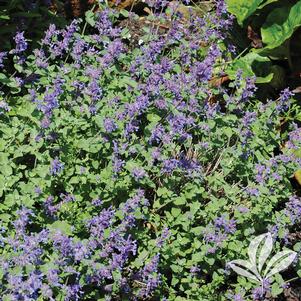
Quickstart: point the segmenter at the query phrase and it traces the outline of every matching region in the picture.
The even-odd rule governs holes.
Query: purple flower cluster
[[[293,224],[298,223],[300,218],[301,212],[301,200],[299,197],[295,196],[291,196],[286,204],[285,213],[290,219]]]
[[[158,271],[158,263],[159,265],[160,254],[156,254],[150,261],[150,262],[146,264],[140,272],[135,276],[143,283],[143,287],[139,290],[139,297],[142,298],[146,298],[146,297],[151,295],[151,294],[159,285],[161,280],[161,276],[159,272]]]
[[[253,288],[252,294],[253,300],[264,300],[267,294],[267,293],[271,292],[270,281],[268,279],[264,279],[262,284],[261,286],[254,289]]]
[[[149,204],[144,197],[143,191],[139,190],[136,195],[129,199],[122,208],[123,218],[119,220],[117,211],[111,207],[103,210],[85,223],[90,237],[86,240],[80,240],[75,237],[71,237],[65,234],[60,230],[51,230],[43,229],[35,233],[31,233],[27,229],[32,220],[33,212],[25,207],[17,212],[19,217],[13,223],[15,235],[5,237],[6,230],[2,231],[1,241],[2,245],[9,245],[12,250],[11,257],[8,253],[0,255],[0,262],[7,262],[3,266],[6,280],[8,284],[8,292],[12,298],[31,298],[35,300],[40,295],[54,300],[54,291],[58,288],[64,292],[65,300],[80,300],[86,286],[95,285],[101,288],[109,288],[105,285],[107,280],[111,281],[115,272],[123,271],[130,257],[136,254],[137,246],[129,232],[135,225],[136,211]],[[156,273],[159,258],[155,257],[138,273],[140,280],[145,282],[145,286],[138,295],[149,296],[159,284],[159,277]],[[28,274],[21,273],[17,274],[13,273],[15,267],[26,267],[30,265],[36,267]],[[90,269],[84,282],[80,282],[80,268]],[[63,202],[74,201],[74,196],[62,193],[61,197]],[[124,277],[122,287],[130,289],[130,284]],[[51,263],[52,268],[46,271],[42,269],[43,265]],[[73,279],[66,283],[64,275],[72,275]],[[49,256],[57,259],[48,263]]]
[[[290,99],[293,95],[294,97],[294,93],[289,90],[289,88],[287,88],[282,91],[281,90],[280,96],[278,100],[278,103],[276,108],[278,112],[282,112],[288,109],[290,105]]]
[[[6,58],[7,54],[6,52],[0,52],[0,67],[1,67],[5,66],[3,64],[4,59]]]
[[[23,52],[27,50],[28,44],[24,36],[24,32],[18,32],[14,38],[16,44],[15,49],[11,52],[19,55],[23,53]]]
[[[59,157],[57,157],[51,162],[50,173],[52,175],[57,175],[63,171],[65,165],[57,158]]]
[[[209,224],[203,232],[203,237],[205,242],[210,245],[208,251],[208,253],[215,253],[218,248],[221,247],[222,243],[226,240],[227,240],[229,234],[234,234],[236,231],[236,221],[233,219],[228,219],[225,215],[221,215],[215,219],[214,224]]]

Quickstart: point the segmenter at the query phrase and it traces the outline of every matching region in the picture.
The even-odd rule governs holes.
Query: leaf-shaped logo
[[[228,266],[232,268],[237,274],[241,275],[258,282],[262,282],[267,279],[285,269],[293,262],[296,257],[297,253],[290,250],[286,250],[278,253],[272,257],[270,261],[266,265],[266,267],[263,274],[262,271],[263,267],[271,253],[273,248],[273,241],[271,233],[267,233],[263,234],[256,237],[251,241],[248,250],[249,261],[243,260],[234,260],[228,263]]]
[[[229,268],[230,267],[238,274],[254,280],[258,282],[261,282],[261,278],[259,274],[257,273],[256,266],[254,266],[251,262],[244,260],[240,260],[239,258],[238,260],[234,260],[228,263]]]
[[[257,265],[259,273],[260,273],[264,264],[268,258],[272,251],[273,246],[273,242],[272,235],[269,233],[268,232],[264,238],[264,240],[263,245],[260,251],[258,258],[258,263]]]
[[[268,263],[264,273],[265,278],[269,278],[275,274],[285,269],[293,262],[296,257],[297,253],[290,250],[286,250],[281,252],[274,255]]]

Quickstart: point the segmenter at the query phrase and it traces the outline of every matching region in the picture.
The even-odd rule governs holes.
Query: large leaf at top
[[[260,9],[261,9],[270,4],[279,1],[277,0],[268,0],[262,4],[257,8]]]
[[[251,52],[246,55],[236,60],[232,63],[226,71],[230,79],[233,80],[236,78],[238,70],[243,70],[243,77],[249,77],[256,76],[256,83],[268,83],[273,79],[272,64],[269,58],[260,55],[254,52]]]
[[[266,48],[272,49],[277,47],[284,43],[288,38],[290,38],[293,33],[297,27],[301,26],[301,0],[293,6],[286,6],[279,8],[274,9],[268,16],[266,20],[261,29],[261,34],[263,43],[267,44]]]
[[[265,0],[226,0],[227,7],[229,12],[236,16],[237,20],[240,25],[242,25],[243,21],[249,17],[252,13],[256,11],[256,10],[259,6]]]

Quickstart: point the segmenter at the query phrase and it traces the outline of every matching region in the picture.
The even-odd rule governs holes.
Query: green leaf
[[[275,48],[279,46],[284,43],[287,39],[291,37],[296,28],[301,25],[301,1],[300,1],[291,7],[287,5],[283,7],[275,9],[269,14],[266,20],[261,29],[262,39],[263,43],[267,44],[266,48],[271,49]]]
[[[268,0],[262,4],[257,8],[260,9],[261,9],[266,6],[270,4],[279,1],[277,0]]]
[[[227,71],[227,73],[231,80],[235,80],[237,75],[238,70],[243,70],[243,77],[249,77],[256,76],[256,83],[266,83],[270,82],[273,78],[272,67],[272,63],[268,57],[262,56],[255,52],[251,52],[246,55],[235,61],[233,63]]]
[[[58,230],[62,232],[63,234],[68,235],[72,235],[72,229],[71,225],[70,225],[65,221],[55,221],[55,222],[49,225],[48,228],[51,230]]]
[[[93,11],[90,10],[85,13],[86,22],[93,27],[95,26],[94,14]]]
[[[279,288],[279,284],[275,282],[272,286],[272,290],[271,292],[273,297],[275,297],[279,295],[283,292],[283,290],[280,286]]]
[[[181,196],[177,197],[176,197],[173,202],[175,205],[182,205],[186,204],[186,200],[185,197]]]
[[[155,123],[159,121],[161,118],[161,117],[155,114],[147,114],[147,120],[151,122],[155,122]]]
[[[175,208],[175,207],[171,209],[171,215],[176,218],[177,217],[181,214],[181,210],[179,208]]]
[[[235,15],[239,24],[242,25],[243,21],[249,17],[252,13],[256,11],[256,10],[259,6],[264,0],[226,0],[227,7],[229,12]]]
[[[138,85],[136,81],[129,77],[123,77],[121,80],[121,82],[134,88],[137,88]]]
[[[168,197],[172,195],[172,192],[165,187],[159,187],[157,190],[157,194],[159,197],[164,196]]]
[[[5,20],[9,20],[10,18],[10,16],[6,15],[0,15],[0,19]]]

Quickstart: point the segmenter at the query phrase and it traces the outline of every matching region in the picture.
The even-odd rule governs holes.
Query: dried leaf
[[[300,186],[301,184],[301,169],[297,170],[294,174],[294,177]]]
[[[250,25],[248,25],[247,30],[247,37],[252,41],[251,46],[252,44],[252,47],[256,48],[256,49],[264,47],[263,46],[262,41],[259,36],[252,28]]]

